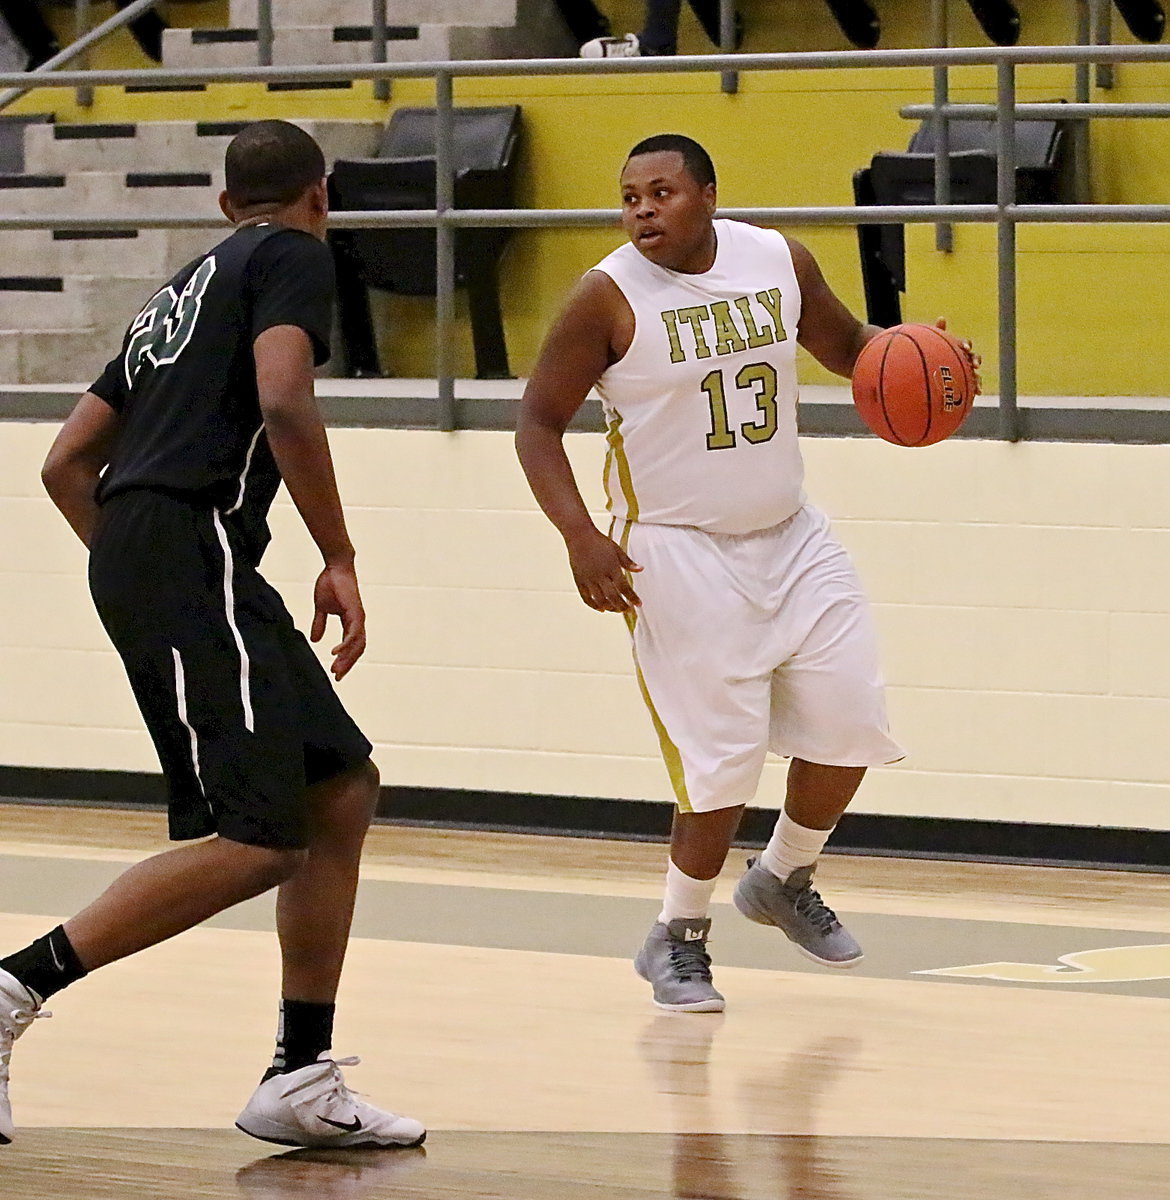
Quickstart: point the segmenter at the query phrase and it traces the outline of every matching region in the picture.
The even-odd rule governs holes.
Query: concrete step
[[[225,146],[245,122],[167,122],[116,124],[40,124],[27,127],[24,134],[25,170],[32,173],[68,174],[77,171],[124,172],[142,169],[142,163],[157,171],[215,171],[222,166]],[[329,161],[339,157],[356,157],[373,153],[381,127],[374,122],[303,120],[295,122],[317,139]]]
[[[223,187],[222,169],[212,171],[190,172],[180,176],[169,173],[140,174],[125,172],[77,172],[67,176],[0,176],[0,214],[71,215],[161,214],[220,215],[217,198]]]
[[[369,62],[371,48],[370,41],[355,41],[336,36],[337,30],[331,26],[290,27],[277,28],[274,35],[273,62],[282,65]],[[257,44],[255,40],[207,40],[198,36],[202,31],[186,29],[170,29],[164,33],[164,62],[167,67],[180,68],[235,66],[255,66],[257,61]],[[446,61],[450,56],[450,32],[447,26],[428,24],[405,29],[402,35],[387,42],[387,60],[395,62]],[[233,34],[255,32],[251,30],[232,29]]]
[[[117,275],[131,269],[135,276],[157,278],[160,282],[216,243],[219,235],[215,230],[127,230],[115,234],[40,230],[0,232],[0,267],[5,275],[30,276],[41,275],[82,276]]]
[[[110,358],[117,353],[124,330],[120,329],[113,333],[104,329],[90,327],[81,329],[0,329],[0,383],[59,383],[63,381],[89,383],[97,378]]]
[[[476,28],[473,22],[462,21],[451,32],[451,60],[577,57],[579,48],[553,5],[547,0],[515,0],[515,20],[490,28]]]
[[[117,349],[117,341],[130,321],[157,289],[159,281],[155,278],[95,276],[42,276],[28,278],[0,275],[0,330],[95,329],[117,335],[111,342],[108,336],[102,350],[108,360]]]
[[[517,23],[518,0],[387,0],[387,25],[392,26],[429,24],[448,25],[512,25]],[[358,26],[372,24],[373,0],[314,0],[311,8],[313,24]],[[305,25],[308,6],[304,0],[272,0],[273,22],[275,27]],[[230,18],[232,26],[254,28],[257,23],[257,0],[230,0]],[[552,0],[540,0],[547,8],[554,8]]]

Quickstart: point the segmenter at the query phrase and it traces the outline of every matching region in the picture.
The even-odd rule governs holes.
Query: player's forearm
[[[563,445],[563,432],[522,416],[517,429],[515,441],[517,453],[533,494],[544,513],[567,541],[584,532],[593,532],[596,528],[581,496]]]
[[[851,342],[844,346],[837,365],[826,364],[836,373],[846,378],[851,378],[856,361],[863,347],[874,337],[883,331],[880,326],[859,323],[854,331]]]
[[[289,493],[309,533],[327,565],[342,565],[353,561],[354,549],[347,532],[327,437],[313,403],[294,406],[269,406],[264,412],[265,428],[269,445]]]
[[[100,476],[97,471],[78,464],[47,464],[42,473],[42,481],[50,498],[83,543],[89,547],[97,523],[99,508],[95,498]]]

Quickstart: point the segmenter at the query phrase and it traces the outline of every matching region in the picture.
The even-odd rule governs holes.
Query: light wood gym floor
[[[425,1120],[432,1132],[423,1151],[285,1153],[236,1132],[231,1124],[269,1058],[274,1030],[277,960],[270,902],[254,901],[171,943],[99,973],[52,1000],[53,1020],[37,1022],[14,1050],[12,1094],[19,1139],[0,1151],[0,1196],[14,1200],[214,1198],[617,1200],[1004,1200],[1148,1200],[1170,1194],[1170,880],[1159,875],[827,856],[818,875],[823,891],[865,945],[868,958],[855,972],[827,972],[801,958],[776,933],[745,922],[727,903],[744,855],[736,851],[717,898],[711,947],[728,1007],[725,1015],[671,1015],[654,1009],[629,960],[656,911],[664,849],[653,845],[381,827],[373,831],[338,1020],[336,1052],[364,1057],[347,1078],[373,1100]],[[19,946],[71,913],[126,864],[166,845],[158,815],[0,804],[0,948]]]

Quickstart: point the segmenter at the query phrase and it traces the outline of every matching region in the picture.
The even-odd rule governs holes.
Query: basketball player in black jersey
[[[125,667],[169,783],[171,838],[201,840],[131,867],[86,909],[26,948],[0,960],[0,1144],[12,1140],[7,1067],[12,1046],[48,997],[94,970],[182,932],[232,905],[275,887],[283,979],[276,1059],[236,1123],[253,1136],[288,1145],[417,1146],[426,1134],[419,1122],[376,1109],[351,1095],[330,1052],[334,1001],[352,916],[361,848],[376,802],[378,779],[369,744],[341,705],[326,672],[257,567],[269,537],[266,515],[282,478],[324,561],[314,592],[313,641],[321,639],[330,615],[340,617],[343,638],[333,651],[332,673],[341,680],[365,650],[364,613],[326,437],[314,400],[313,368],[327,359],[334,283],[331,255],[324,244],[327,216],[324,159],[314,140],[292,124],[269,120],[246,127],[228,146],[222,209],[237,229],[209,253],[186,267],[150,299],[128,328],[121,350],[66,420],[43,469],[46,490],[90,552],[90,586],[99,613]]]

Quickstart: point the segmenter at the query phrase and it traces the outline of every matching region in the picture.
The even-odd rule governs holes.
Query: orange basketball
[[[892,443],[905,446],[928,446],[955,434],[971,410],[977,386],[972,363],[955,338],[937,327],[918,324],[903,324],[884,330],[864,346],[856,361],[852,381],[853,401],[862,419],[875,434]]]

